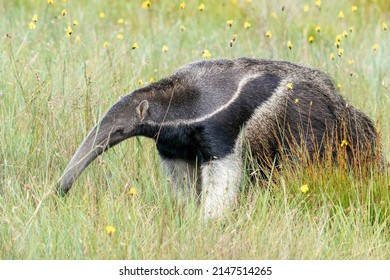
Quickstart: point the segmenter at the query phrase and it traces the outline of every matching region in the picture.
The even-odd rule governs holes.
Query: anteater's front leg
[[[234,206],[237,197],[237,193],[239,189],[239,185],[241,181],[242,174],[241,165],[242,167],[241,159],[237,153],[232,153],[220,159],[215,159],[204,163],[201,168],[202,186],[202,205],[205,219],[214,218],[218,218],[222,216],[224,212]]]
[[[169,181],[172,186],[176,194],[179,199],[185,199],[189,198],[192,199],[197,198],[199,189],[198,185],[200,184],[199,180],[197,179],[199,171],[195,163],[190,163],[186,161],[179,159],[170,159],[161,157],[162,169],[164,174]]]

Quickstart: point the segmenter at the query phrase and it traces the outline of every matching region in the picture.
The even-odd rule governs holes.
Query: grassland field
[[[390,179],[388,167],[381,171],[372,169],[362,177],[330,164],[286,168],[264,187],[264,182],[245,180],[238,207],[220,221],[204,223],[195,201],[190,201],[184,206],[174,201],[169,185],[161,174],[159,159],[153,140],[133,138],[110,150],[88,167],[64,200],[51,193],[67,163],[85,136],[106,110],[122,96],[140,87],[169,75],[177,68],[189,62],[203,59],[249,57],[286,60],[322,69],[333,78],[342,95],[371,118],[380,132],[383,153],[388,163],[390,155],[390,2],[386,0],[322,1],[309,0],[283,1],[251,0],[195,1],[1,0],[0,11],[0,259],[390,259]],[[302,193],[302,185],[307,185],[309,191]]]

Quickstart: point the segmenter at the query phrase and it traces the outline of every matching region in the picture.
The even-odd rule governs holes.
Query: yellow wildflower
[[[386,31],[388,27],[386,23],[384,21],[382,24],[382,28],[385,32]]]
[[[251,4],[252,2],[252,0],[246,0],[246,3]]]
[[[287,47],[291,50],[293,47],[293,45],[291,41],[288,41],[287,43]]]
[[[319,33],[321,31],[321,27],[318,25],[315,27],[315,31]]]
[[[344,15],[343,11],[340,11],[338,15],[339,20],[340,19],[344,18]]]
[[[379,45],[378,44],[374,44],[373,49],[374,51],[378,51],[379,47]]]
[[[103,44],[103,46],[104,48],[108,48],[109,46],[109,42],[105,41]]]
[[[342,147],[346,146],[344,147],[348,146],[348,144],[347,140],[343,139],[345,140],[342,140],[340,146]]]
[[[244,27],[245,29],[249,29],[251,26],[251,24],[249,22],[245,21],[244,23]]]
[[[232,39],[230,41],[230,47],[232,47],[234,42],[236,41],[237,35],[238,34],[233,34]]]
[[[47,0],[47,3],[50,4],[54,4],[54,0]]]
[[[139,86],[143,85],[143,80],[141,79],[138,80],[138,85],[141,85]]]
[[[342,87],[340,83],[336,83],[338,84],[336,85],[337,89],[341,89]]]
[[[111,235],[116,232],[116,228],[112,226],[106,226],[106,228],[105,229],[107,234],[110,235]]]
[[[73,25],[78,25],[79,24],[78,20],[74,20],[73,23]]]
[[[118,33],[116,37],[118,38],[116,39],[123,40],[124,36],[122,33]]]
[[[354,30],[355,29],[351,26],[349,29],[349,31],[351,34]]]
[[[186,27],[182,24],[180,25],[180,29],[182,32],[185,31]]]
[[[343,55],[344,51],[344,49],[340,48],[338,50],[338,56],[341,57]]]
[[[149,83],[153,83],[155,81],[153,77],[152,76],[149,80]],[[130,191],[131,191],[131,190],[130,189]]]
[[[162,50],[162,52],[166,53],[166,51],[167,53],[169,49],[167,45],[163,45]]]
[[[205,4],[203,3],[201,3],[198,8],[200,10],[198,11],[202,11],[201,12],[205,10]]]
[[[335,56],[334,53],[330,53],[330,59],[333,60],[334,60]]]
[[[290,82],[286,84],[286,88],[289,90],[292,90],[293,88],[293,84]]]
[[[314,40],[314,36],[309,36],[308,39],[309,43],[312,43]]]
[[[66,29],[66,36],[69,37],[72,35],[73,31],[72,27],[70,26],[69,25]]]
[[[80,36],[76,36],[75,41],[76,43],[80,43],[81,41],[81,40]]]
[[[348,64],[351,64],[349,65],[354,64],[354,60],[353,59],[349,59],[348,62]]]
[[[359,8],[355,5],[352,5],[351,10],[352,12],[356,12],[358,9]]]
[[[38,21],[38,15],[36,14],[34,14],[31,20],[35,23]]]
[[[304,12],[309,12],[310,8],[309,5],[305,5],[303,8]]]
[[[131,188],[130,189],[129,193],[131,196],[135,196],[136,194],[137,193],[135,188],[133,187]]]
[[[105,13],[104,12],[100,12],[99,15],[99,16],[100,19],[104,19],[105,17]]]
[[[143,2],[141,6],[143,9],[148,9],[151,5],[151,1],[149,0],[147,0]]]
[[[271,15],[274,19],[278,19],[278,17],[276,13],[274,12],[272,12]]]
[[[273,34],[272,33],[269,29],[265,34],[265,35],[267,38],[271,38]]]
[[[309,188],[307,184],[305,184],[300,187],[301,192],[305,194],[306,193],[309,191]]]
[[[186,3],[185,2],[181,2],[179,6],[180,9],[185,9],[186,7]]]
[[[209,50],[205,49],[202,53],[202,57],[206,59],[209,59],[211,56],[211,52],[210,54]]]
[[[229,27],[231,27],[233,23],[234,20],[232,19],[228,20],[226,21],[228,22],[226,22]]]
[[[341,35],[342,36],[346,38],[348,37],[348,32],[347,31],[343,31]]]
[[[134,44],[133,42],[132,49],[136,49],[139,48],[139,47],[138,43],[135,42]]]
[[[320,9],[321,7],[321,0],[316,0],[315,2],[315,6]]]
[[[297,103],[299,103],[299,99],[297,98],[295,98],[294,102]]]
[[[28,25],[30,30],[32,30],[36,28],[36,24],[32,21],[31,22],[30,21]]]
[[[124,19],[123,18],[119,18],[117,21],[118,24],[123,24],[124,23]]]
[[[61,15],[64,16],[68,13],[67,12],[64,8],[61,12]]]
[[[338,48],[339,48],[341,43],[342,38],[342,34],[341,36],[340,34],[336,36],[335,46]]]

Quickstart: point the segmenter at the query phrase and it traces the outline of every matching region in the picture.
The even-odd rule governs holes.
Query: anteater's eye
[[[115,133],[118,134],[122,135],[126,132],[124,132],[124,128],[120,128],[116,129]]]

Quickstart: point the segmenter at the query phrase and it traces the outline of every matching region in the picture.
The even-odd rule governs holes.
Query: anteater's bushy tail
[[[375,164],[379,166],[383,166],[384,162],[381,150],[380,140],[380,136],[374,124],[365,114],[353,107],[347,105],[343,111],[338,131],[338,136],[335,144],[341,147],[335,147],[335,151],[346,150],[349,162],[354,165],[356,164],[360,165]]]

